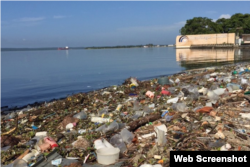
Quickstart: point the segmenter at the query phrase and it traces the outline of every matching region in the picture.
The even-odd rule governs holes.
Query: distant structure
[[[62,48],[61,47],[57,49],[60,50],[68,50],[69,48],[70,47],[66,46]]]
[[[242,38],[243,44],[245,44],[250,45],[250,34],[242,34]]]
[[[186,48],[199,47],[210,46],[215,45],[213,46],[224,45],[233,46],[236,44],[236,40],[235,33],[225,33],[221,34],[208,34],[190,35],[180,35],[176,37],[176,48]]]

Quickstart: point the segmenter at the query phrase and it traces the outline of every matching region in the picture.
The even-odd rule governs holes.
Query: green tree
[[[188,35],[197,34],[205,34],[220,33],[218,32],[222,31],[220,27],[214,22],[210,19],[205,17],[195,17],[192,19],[187,20],[185,26],[181,28],[180,33],[183,35],[185,35],[190,34]]]
[[[228,33],[229,31],[229,22],[230,20],[229,19],[221,18],[217,20],[216,23],[220,30],[220,33]]]
[[[249,34],[250,32],[250,14],[245,14],[237,13],[233,15],[228,19],[223,18],[219,19],[215,22],[214,23],[211,19],[204,17],[195,17],[192,19],[187,20],[185,26],[180,29],[180,33],[183,35],[202,34],[221,33],[234,33],[238,32],[240,34],[238,35],[245,34]]]

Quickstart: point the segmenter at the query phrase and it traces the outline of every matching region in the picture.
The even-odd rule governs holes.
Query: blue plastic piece
[[[35,126],[32,126],[33,131],[34,130],[37,130],[39,128]]]
[[[163,117],[168,113],[168,110],[167,110],[160,116]]]

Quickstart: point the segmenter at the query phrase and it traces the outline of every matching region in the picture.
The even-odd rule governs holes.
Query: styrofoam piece
[[[221,95],[225,93],[226,88],[218,88],[212,91],[214,92],[214,93],[218,95]]]
[[[153,136],[157,136],[156,135],[155,131],[154,133],[151,133],[143,135],[140,137],[138,137],[139,140]]]
[[[163,125],[155,126],[156,129],[159,129],[165,132],[165,136],[167,133],[167,128],[165,124],[161,124]]]
[[[250,113],[238,113],[240,114],[242,118],[246,118],[250,119]]]
[[[102,123],[109,122],[109,119],[107,118],[95,117],[91,117],[91,122],[95,122]]]
[[[205,106],[213,107],[212,106],[212,102],[207,102]]]
[[[34,135],[37,136],[47,136],[47,131],[41,131],[43,132],[38,132]]]
[[[177,103],[179,99],[178,97],[174,97],[176,98],[169,99],[168,98],[167,103]]]
[[[208,90],[209,89],[203,87],[197,91],[200,93],[203,93],[203,95],[206,95]]]

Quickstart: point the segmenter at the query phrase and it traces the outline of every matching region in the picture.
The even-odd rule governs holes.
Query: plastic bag
[[[146,106],[143,108],[144,116],[151,113],[152,112],[154,111],[147,106]]]
[[[120,132],[122,140],[126,143],[129,144],[131,143],[134,137],[133,133],[128,131],[127,129],[124,129]]]
[[[186,104],[184,103],[175,103],[177,104],[173,104],[172,107],[173,109],[178,111],[181,112],[185,112],[186,110]]]
[[[135,100],[133,103],[133,109],[134,111],[139,110],[140,110],[141,106],[139,105],[139,101]]]
[[[87,113],[84,111],[82,111],[78,113],[73,116],[74,118],[83,119],[87,119]]]
[[[121,151],[122,153],[126,151],[127,149],[127,148],[124,142],[121,137],[121,135],[117,134],[113,136],[112,136],[110,140],[110,142],[114,147],[118,147]]]

